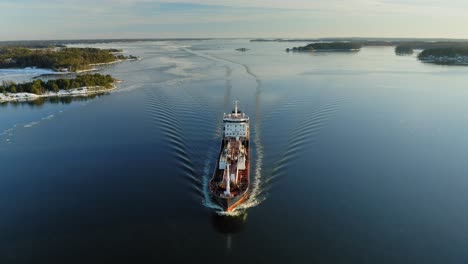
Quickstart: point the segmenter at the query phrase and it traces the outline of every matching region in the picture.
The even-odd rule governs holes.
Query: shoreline
[[[59,75],[74,74],[78,74],[88,72],[98,71],[99,69],[95,67],[88,69],[73,71],[60,71],[48,68],[28,67],[24,67],[26,68],[0,68],[0,70],[18,70],[16,71],[25,70],[46,70],[51,72],[41,74],[33,78],[36,78],[45,75]],[[118,63],[126,61],[133,61],[140,60],[140,58],[137,58],[133,59],[125,59],[123,60],[121,59],[114,61],[106,63],[102,63],[90,64],[87,66],[96,66],[109,65]]]
[[[290,49],[289,51],[287,49],[286,52],[296,52],[298,53],[305,52],[357,52],[361,50],[362,49],[323,49],[305,50],[294,50]]]
[[[78,73],[76,74],[82,73],[95,71],[99,70],[96,68],[90,68],[92,69],[80,70],[73,72],[64,72],[65,74],[70,73]],[[59,74],[61,73],[59,72],[58,72]]]
[[[60,90],[57,92],[47,92],[41,95],[30,93],[12,93],[0,94],[0,103],[14,102],[18,102],[33,101],[41,98],[60,97],[70,97],[81,96],[85,97],[97,94],[101,94],[113,91],[117,88],[116,82],[112,84],[111,88],[106,88],[102,86],[81,87],[68,90]]]
[[[464,66],[468,65],[468,56],[467,57],[457,58],[447,57],[443,57],[423,58],[418,58],[421,62],[425,63],[441,65],[447,65],[460,66]]]
[[[87,66],[92,66],[109,65],[114,64],[126,61],[131,61],[138,60],[138,58],[132,59],[133,58],[130,58],[126,59],[118,59],[114,61],[105,63],[98,63],[90,64]]]
[[[110,65],[127,61],[129,61],[140,60],[137,58],[133,59],[129,58],[130,59],[118,59],[114,61],[105,63],[100,63],[88,64],[88,66],[97,66]],[[88,72],[98,71],[99,69],[95,67],[93,67],[93,68],[81,70],[74,71],[70,72],[71,71],[65,72],[55,71],[55,72],[51,74],[71,74],[75,73],[78,74]]]

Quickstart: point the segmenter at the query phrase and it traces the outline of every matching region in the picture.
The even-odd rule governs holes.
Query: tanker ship
[[[250,136],[249,127],[249,117],[238,109],[238,102],[236,101],[232,112],[223,116],[223,137],[216,167],[212,178],[210,181],[209,188],[215,200],[225,211],[230,212],[247,199],[249,190],[250,178],[250,163],[249,140]]]

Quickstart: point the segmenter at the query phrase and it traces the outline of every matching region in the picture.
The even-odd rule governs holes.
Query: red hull
[[[234,210],[238,206],[244,202],[248,197],[249,186],[250,182],[250,164],[249,139],[244,139],[240,142],[245,148],[247,152],[245,163],[245,170],[238,170],[238,180],[235,186],[230,188],[231,196],[227,198],[224,194],[226,190],[222,184],[223,180],[224,170],[219,169],[218,165],[221,158],[222,153],[225,147],[229,140],[223,140],[220,151],[218,157],[217,164],[214,173],[209,185],[209,188],[214,197],[214,199],[225,211],[230,212]]]

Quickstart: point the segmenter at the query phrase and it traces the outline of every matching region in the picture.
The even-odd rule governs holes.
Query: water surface
[[[391,47],[367,47],[357,53],[285,53],[288,43],[249,42],[245,40],[207,40],[197,41],[145,42],[100,44],[94,47],[118,48],[144,59],[102,67],[100,71],[124,80],[115,92],[89,99],[78,98],[19,104],[0,105],[0,263],[150,263],[213,262],[239,263],[463,263],[467,261],[468,233],[467,156],[468,68],[422,64],[413,56],[396,56]],[[251,118],[252,148],[252,196],[232,217],[218,216],[219,207],[210,201],[207,184],[216,163],[216,156],[222,134],[222,115],[229,110],[236,99]],[[241,47],[249,48],[247,52],[234,51]]]

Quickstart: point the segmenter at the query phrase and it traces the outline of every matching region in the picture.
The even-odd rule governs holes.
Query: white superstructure
[[[224,124],[224,137],[236,138],[238,141],[240,137],[241,138],[249,138],[249,117],[243,113],[241,113],[238,109],[237,101],[236,100],[234,110],[229,114],[224,114],[223,120]]]

